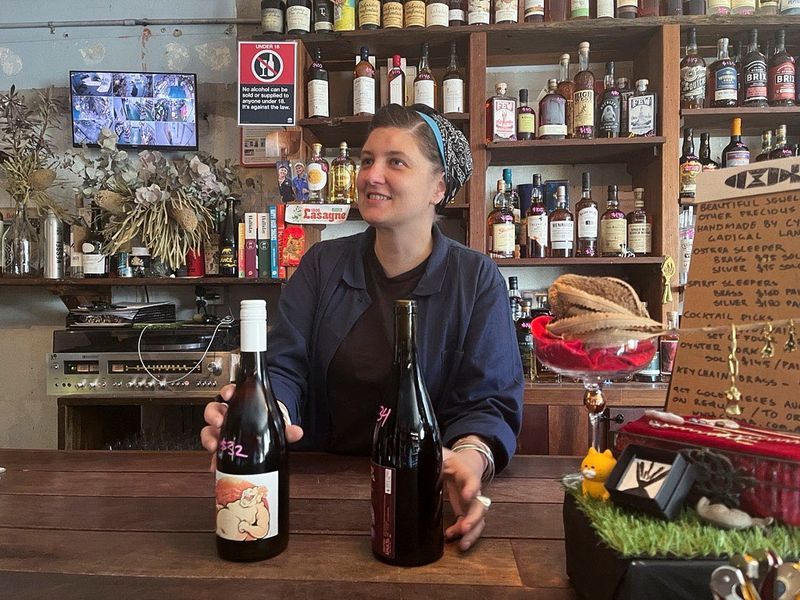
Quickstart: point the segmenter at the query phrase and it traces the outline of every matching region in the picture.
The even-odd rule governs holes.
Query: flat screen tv
[[[112,129],[118,135],[118,147],[128,148],[168,150],[198,150],[197,137],[196,100],[197,83],[196,74],[110,71],[70,71],[70,92],[73,145],[77,147],[84,145],[96,146],[102,128]]]

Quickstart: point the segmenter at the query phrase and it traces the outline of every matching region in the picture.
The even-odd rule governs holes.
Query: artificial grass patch
[[[694,510],[684,509],[678,518],[671,522],[624,510],[612,503],[581,495],[580,489],[567,488],[567,492],[573,496],[579,509],[585,514],[603,542],[625,558],[644,557],[662,557],[687,559],[728,557],[733,554],[760,549],[770,549],[786,559],[800,557],[800,528],[776,524],[766,529],[725,530],[701,522]]]

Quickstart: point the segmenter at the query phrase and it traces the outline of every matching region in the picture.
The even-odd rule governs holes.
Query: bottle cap
[[[535,173],[532,177],[532,182],[533,186],[537,187],[541,186],[541,175]]]
[[[641,89],[645,89],[649,84],[649,80],[647,79],[638,79],[636,83],[638,88]]]
[[[409,299],[399,299],[394,301],[394,308],[395,314],[416,314],[416,301]]]
[[[556,88],[558,84],[558,80],[555,78],[550,78],[552,79],[548,79],[548,88],[550,89],[554,89]]]
[[[564,186],[558,186],[557,189],[557,198],[561,199],[566,197],[566,187]]]
[[[510,276],[509,279],[509,288],[513,289],[518,287],[518,277],[516,276]]]
[[[580,52],[581,49],[582,50],[589,50],[590,44],[588,41],[583,41],[585,42],[581,42],[578,47]]]
[[[266,321],[266,301],[262,299],[253,299],[249,300],[242,300],[240,304],[240,321]]]
[[[519,90],[519,96],[520,102],[525,103],[529,102],[528,101],[528,89],[523,88]]]
[[[504,95],[507,89],[507,84],[504,82],[497,82],[495,86],[495,92],[499,94]]]
[[[322,148],[322,144],[318,143],[316,143],[312,144],[313,153],[317,154],[321,153]]]
[[[401,65],[401,57],[398,53],[392,56],[393,62],[393,66],[396,67],[400,67]]]
[[[132,247],[131,250],[131,255],[134,256],[149,256],[150,254],[148,248],[144,247]]]
[[[582,177],[582,186],[584,190],[590,189],[591,188],[590,177],[590,173],[588,172],[583,172]]]
[[[569,61],[570,59],[570,55],[567,53],[561,54],[560,61]]]

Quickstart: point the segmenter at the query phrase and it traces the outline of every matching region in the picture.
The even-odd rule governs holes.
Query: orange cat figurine
[[[617,463],[609,449],[601,453],[591,447],[581,464],[581,473],[583,477],[582,486],[582,494],[597,498],[604,500],[608,500],[610,495],[604,485],[604,483]]]

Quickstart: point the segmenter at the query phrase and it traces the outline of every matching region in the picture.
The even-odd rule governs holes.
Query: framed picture
[[[630,445],[626,447],[605,484],[614,503],[624,507],[647,513],[660,518],[671,520],[678,515],[695,479],[694,467],[678,452],[637,445]]]
[[[267,167],[274,166],[278,160],[298,159],[301,157],[302,135],[300,128],[286,128],[277,130],[273,127],[240,127],[240,162],[242,167]]]

